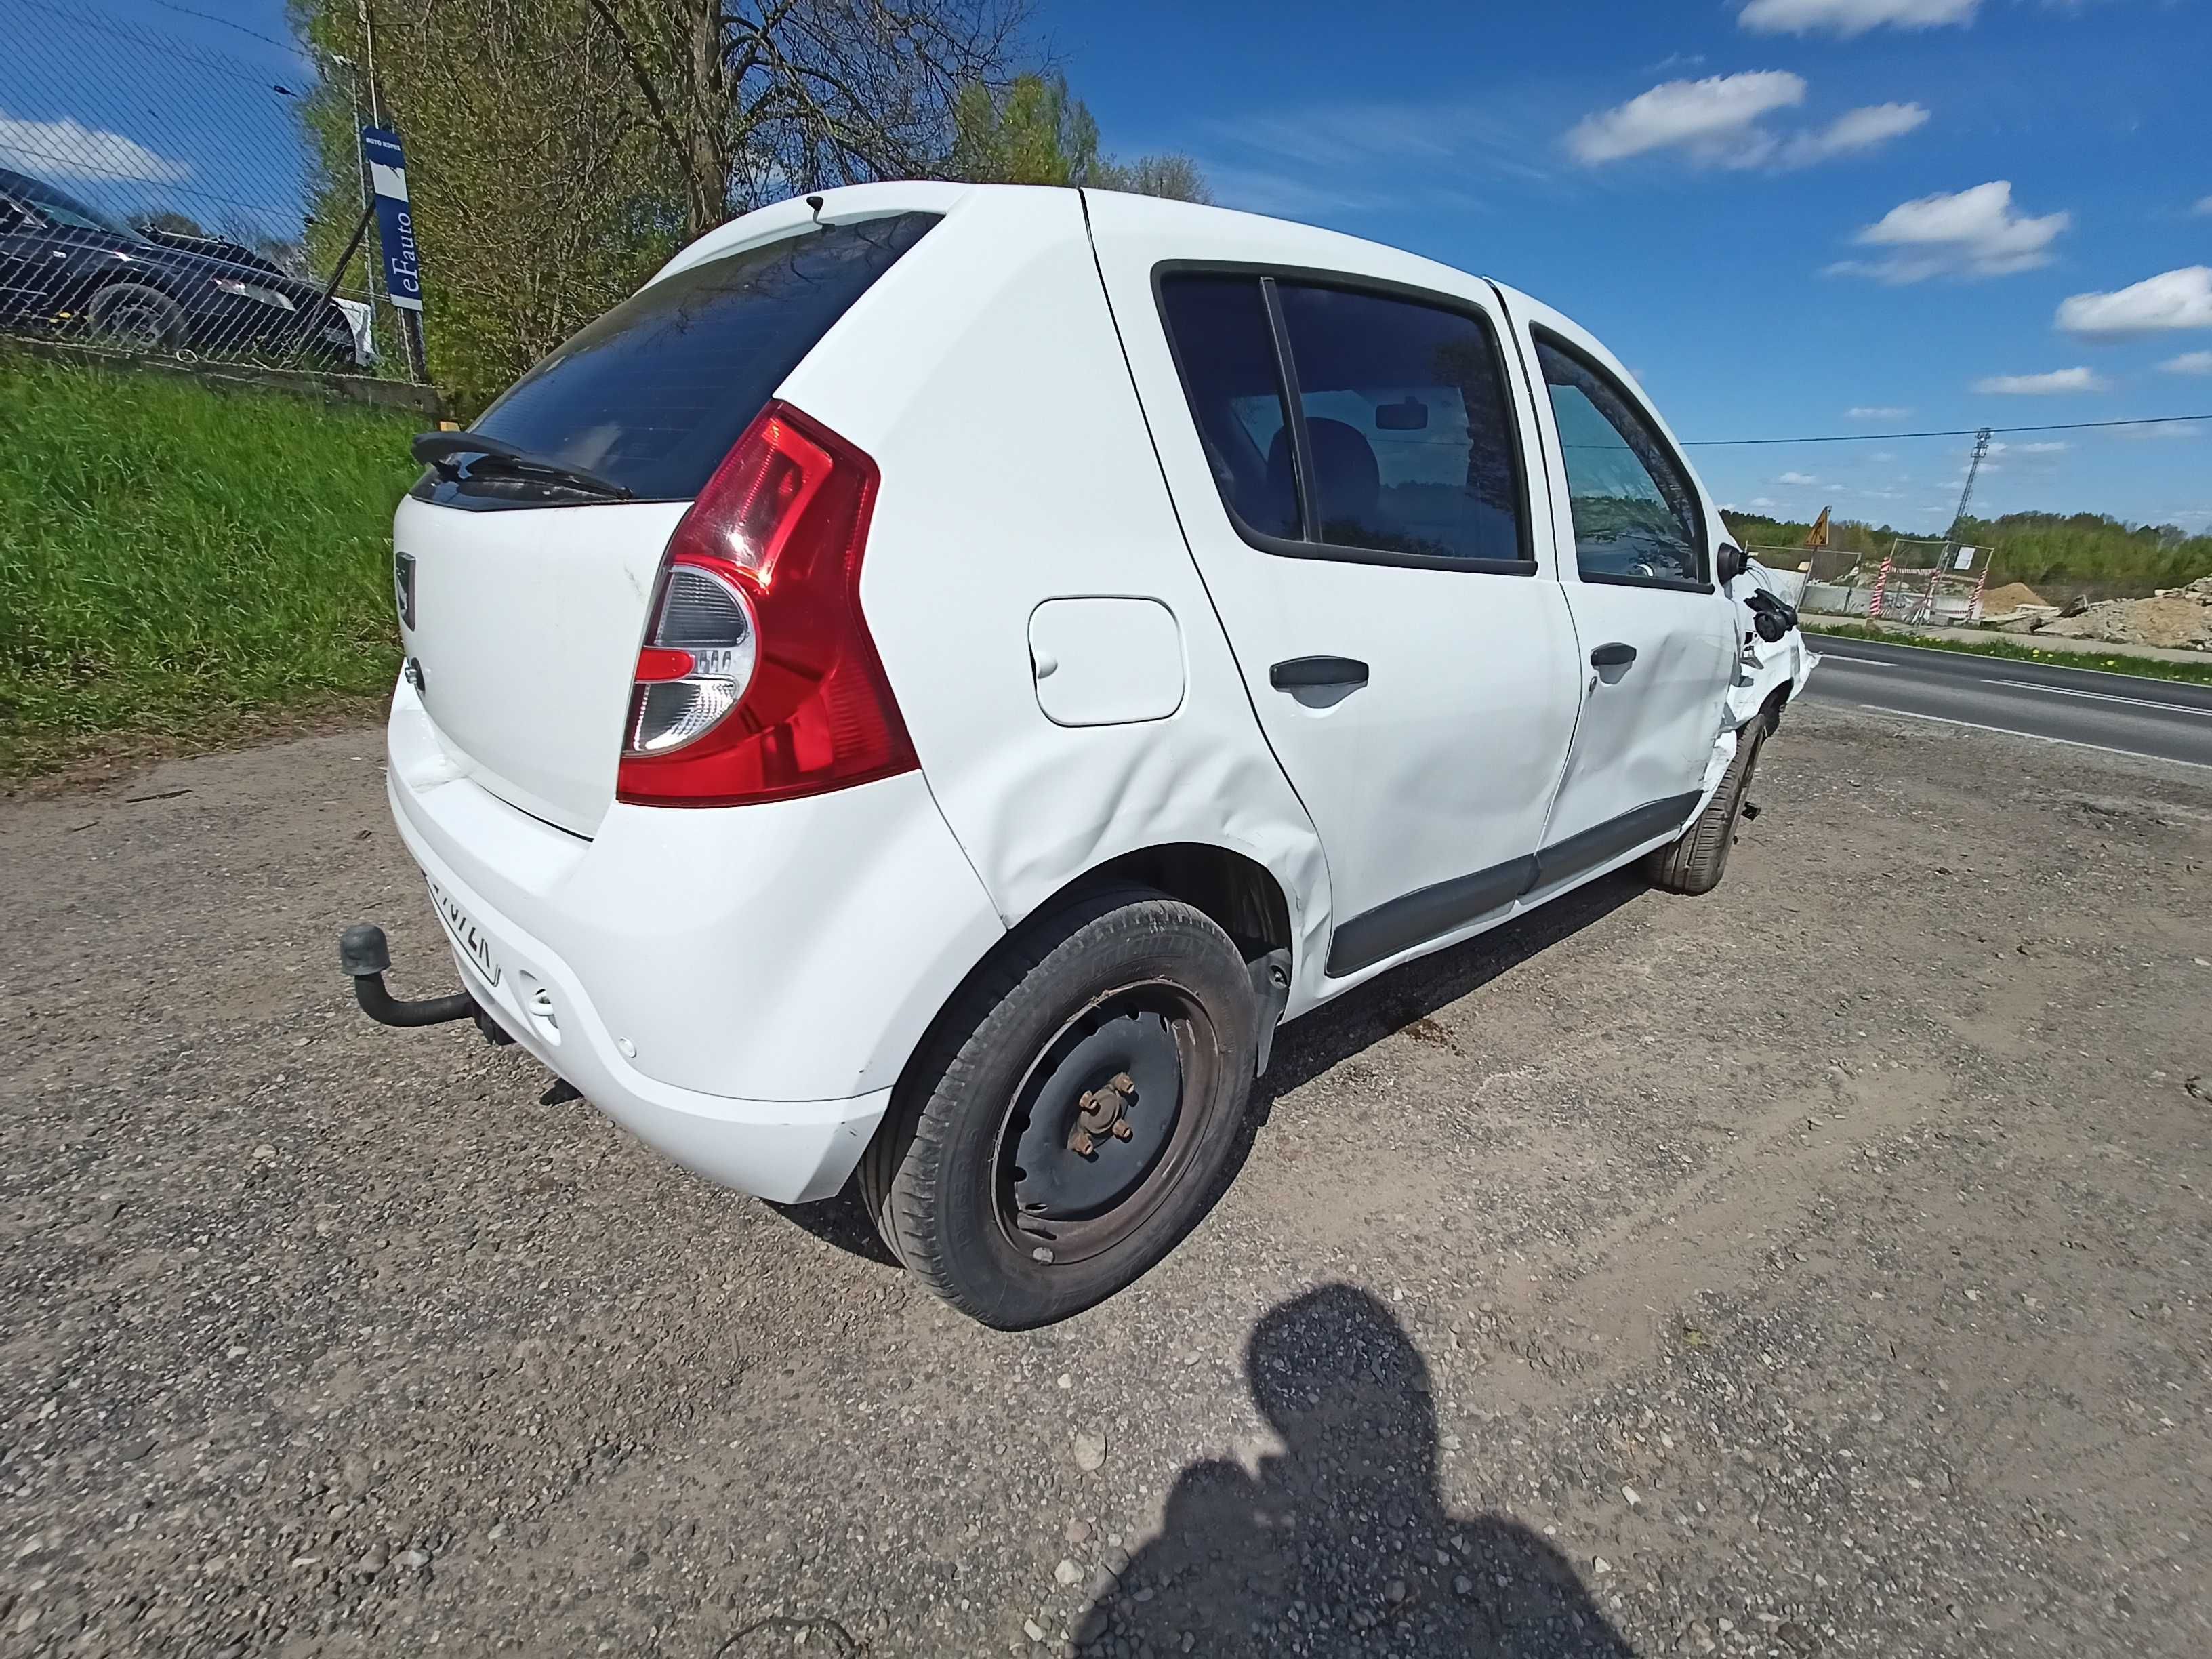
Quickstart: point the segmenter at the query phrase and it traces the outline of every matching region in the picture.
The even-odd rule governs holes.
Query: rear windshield
[[[776,388],[854,302],[938,221],[934,214],[910,213],[823,228],[712,259],[653,283],[590,325],[531,370],[473,423],[471,429],[608,478],[647,500],[693,498]],[[441,499],[454,488],[426,482],[427,493]],[[510,495],[514,486],[504,480],[490,495]]]

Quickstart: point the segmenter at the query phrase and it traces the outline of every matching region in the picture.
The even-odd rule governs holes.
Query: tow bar
[[[427,1000],[408,1000],[393,998],[384,985],[382,975],[392,966],[388,942],[382,928],[372,924],[361,924],[344,930],[339,940],[341,967],[353,980],[356,999],[363,1012],[374,1020],[391,1026],[413,1028],[473,1018],[488,1039],[501,1044],[513,1041],[481,1008],[467,991]]]

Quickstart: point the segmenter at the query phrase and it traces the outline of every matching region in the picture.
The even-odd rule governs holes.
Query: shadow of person
[[[1076,1634],[1079,1651],[1112,1654],[1474,1655],[1504,1659],[1625,1659],[1634,1651],[1609,1624],[1561,1553],[1527,1528],[1498,1516],[1457,1521],[1444,1510],[1437,1482],[1436,1426],[1425,1360],[1389,1311],[1365,1291],[1341,1284],[1325,1286],[1269,1311],[1248,1342],[1247,1370],[1256,1403],[1285,1445],[1251,1476],[1233,1462],[1209,1462],[1186,1468],[1169,1498],[1162,1534],[1137,1553],[1115,1586],[1095,1601]]]

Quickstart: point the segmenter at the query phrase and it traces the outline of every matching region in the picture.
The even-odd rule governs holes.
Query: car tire
[[[1705,895],[1717,886],[1724,872],[1741,812],[1769,726],[1762,718],[1739,729],[1736,751],[1721,783],[1699,815],[1675,842],[1647,855],[1644,872],[1652,884],[1667,890],[1690,896]]]
[[[174,348],[185,337],[185,313],[175,301],[155,289],[135,283],[111,283],[100,289],[84,308],[92,331],[108,342],[137,350],[162,350]]]
[[[1012,1330],[1067,1317],[1127,1286],[1164,1257],[1210,1206],[1239,1139],[1255,1070],[1256,1020],[1249,972],[1231,938],[1200,910],[1148,889],[1125,886],[1085,895],[1020,927],[949,1003],[908,1070],[858,1174],[861,1195],[888,1247],[933,1293],[984,1324]]]

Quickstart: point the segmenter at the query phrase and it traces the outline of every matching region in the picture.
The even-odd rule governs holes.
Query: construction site
[[[1880,552],[1831,546],[1832,507],[1823,507],[1801,546],[1751,546],[1746,550],[1776,577],[1781,596],[1809,615],[1920,627],[1984,628],[1998,633],[2154,649],[2212,652],[2212,574],[2144,595],[2094,599],[2081,592],[2045,593],[2019,580],[1992,585],[1990,577],[2000,561],[2001,547],[1957,540],[1956,531],[1965,522],[1990,435],[1978,434],[1950,536],[1937,540],[1893,536]]]

